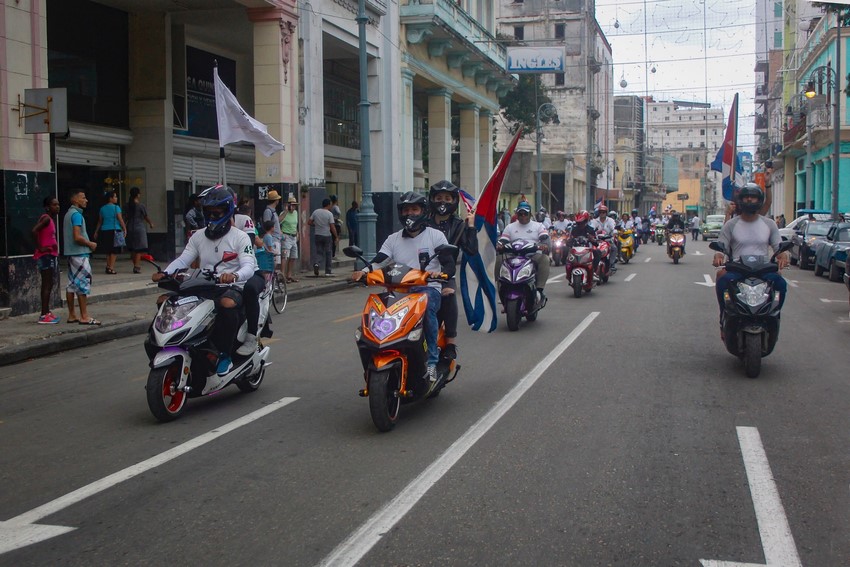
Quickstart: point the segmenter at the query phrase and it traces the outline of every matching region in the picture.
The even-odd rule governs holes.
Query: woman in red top
[[[41,275],[41,315],[38,320],[38,324],[54,324],[59,322],[59,318],[52,314],[50,307],[50,296],[53,288],[54,276],[58,266],[58,255],[59,251],[54,218],[59,212],[60,208],[58,200],[54,197],[46,197],[44,201],[45,212],[41,216],[32,230],[36,243],[36,249],[33,256],[36,261],[38,269]]]

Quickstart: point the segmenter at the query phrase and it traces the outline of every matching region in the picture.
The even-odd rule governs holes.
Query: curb
[[[0,366],[10,365],[30,359],[49,355],[113,340],[143,334],[147,331],[151,323],[150,319],[146,318],[77,333],[62,335],[50,339],[13,346],[8,349],[0,349]],[[338,281],[319,287],[295,290],[289,294],[289,301],[294,301],[305,298],[343,290],[348,287],[347,281]]]

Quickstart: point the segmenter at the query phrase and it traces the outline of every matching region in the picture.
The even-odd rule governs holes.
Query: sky
[[[682,100],[711,103],[713,107],[722,107],[725,122],[735,93],[739,92],[739,121],[738,144],[744,151],[755,152],[754,120],[755,68],[755,0],[597,0],[595,17],[611,45],[614,64],[614,95],[651,95],[657,100]],[[628,83],[624,89],[620,85],[622,78]]]

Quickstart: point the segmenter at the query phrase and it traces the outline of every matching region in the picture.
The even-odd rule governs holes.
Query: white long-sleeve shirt
[[[236,285],[241,287],[257,270],[257,266],[252,242],[248,235],[234,226],[220,239],[210,240],[202,229],[191,236],[181,255],[169,264],[165,271],[170,274],[178,270],[190,268],[195,259],[199,259],[200,268],[211,268],[223,258],[226,253],[232,252],[238,255],[235,259],[221,263],[216,270],[216,274],[231,273],[237,274]]]

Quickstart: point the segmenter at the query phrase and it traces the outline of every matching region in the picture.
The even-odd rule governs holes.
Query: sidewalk
[[[0,366],[12,364],[25,360],[146,332],[155,313],[155,298],[161,291],[150,279],[155,269],[148,264],[143,264],[141,274],[133,274],[131,263],[124,258],[116,264],[117,275],[105,275],[105,259],[96,259],[92,261],[93,276],[92,293],[89,297],[89,315],[102,322],[102,326],[86,326],[66,323],[68,314],[64,304],[64,287],[68,280],[63,271],[59,286],[63,297],[63,307],[52,310],[61,319],[57,325],[37,325],[38,313],[13,317],[0,321]],[[313,276],[312,272],[303,272],[298,276],[299,282],[288,284],[289,301],[345,289],[347,277],[353,267],[353,261],[343,258],[334,261],[335,275],[331,277]]]

